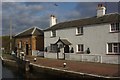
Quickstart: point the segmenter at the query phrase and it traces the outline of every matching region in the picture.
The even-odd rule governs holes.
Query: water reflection
[[[3,71],[2,69],[2,77],[5,78],[14,78],[14,75],[11,70],[5,67],[2,67]]]
[[[23,80],[21,79],[25,78],[24,73],[20,70],[19,70],[16,68],[15,68],[8,66],[4,65],[3,67],[2,65],[2,76],[3,80],[8,79],[15,79],[16,78],[18,80]]]
[[[13,67],[9,65],[6,64],[2,65],[2,80],[10,79],[19,80],[33,80],[34,79],[39,80],[37,79],[44,80],[48,80],[52,79],[53,80],[54,78],[58,78],[54,76],[53,75],[51,76],[50,74],[46,74],[46,71],[45,73],[41,72],[39,72],[39,73],[34,71],[26,72],[24,72],[26,71],[22,69],[26,66],[25,65],[24,66],[25,62],[18,59],[19,58],[14,57],[16,61],[16,65],[19,67]]]
[[[2,69],[2,73],[3,71],[2,76],[2,80],[10,79],[19,80],[35,80],[33,79],[38,80],[56,80],[61,77],[50,75],[51,74],[42,73],[38,72],[40,73],[36,72],[25,72],[17,68],[9,67],[11,66],[4,65]],[[62,78],[62,80],[63,80],[63,79]]]

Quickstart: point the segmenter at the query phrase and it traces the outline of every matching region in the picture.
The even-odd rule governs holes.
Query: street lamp
[[[10,17],[10,36],[9,34],[10,38],[10,54],[12,51],[12,17]]]

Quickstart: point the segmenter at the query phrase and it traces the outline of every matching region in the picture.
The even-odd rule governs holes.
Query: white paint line
[[[1,55],[1,59],[4,60],[2,56]]]

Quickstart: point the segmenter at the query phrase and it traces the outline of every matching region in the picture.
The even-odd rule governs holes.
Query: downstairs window
[[[108,46],[107,51],[108,54],[120,54],[120,43],[108,43],[107,46]]]

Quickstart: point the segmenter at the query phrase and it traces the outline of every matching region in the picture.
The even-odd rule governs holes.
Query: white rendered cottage
[[[88,18],[71,21],[59,23],[55,22],[57,21],[55,16],[51,14],[51,18],[50,27],[44,30],[44,45],[47,50],[47,52],[45,55],[45,57],[50,58],[56,58],[69,60],[86,61],[96,62],[107,63],[119,64],[120,45],[120,37],[119,39],[120,33],[120,14],[116,13],[105,14],[105,12],[106,8],[101,4],[99,4],[97,8],[97,16],[92,17]],[[90,53],[86,52],[88,51],[89,48]],[[72,49],[72,54],[71,52]]]

